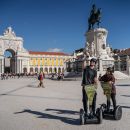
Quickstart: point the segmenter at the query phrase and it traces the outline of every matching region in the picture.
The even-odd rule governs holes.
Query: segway
[[[122,116],[122,107],[119,105],[117,105],[115,109],[110,108],[108,111],[107,106],[105,103],[101,105],[102,109],[103,118],[107,118],[116,120],[120,120]],[[106,95],[107,100],[111,100],[111,94],[112,88],[108,82],[101,82],[101,85],[103,89],[104,93],[104,95]]]
[[[86,114],[83,109],[80,109],[80,123],[81,125],[88,124],[94,124],[92,123],[101,124],[102,122],[102,108],[97,108],[96,111],[96,115],[93,114],[92,109],[92,104],[94,96],[96,91],[96,87],[93,85],[89,85],[85,86],[85,91],[87,95],[88,99],[88,103],[89,113]]]

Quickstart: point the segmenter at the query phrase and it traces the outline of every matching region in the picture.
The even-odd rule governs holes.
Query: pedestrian
[[[106,74],[104,74],[101,78],[100,76],[99,81],[102,81],[106,83],[109,83],[110,87],[112,87],[111,91],[111,95],[110,96],[112,100],[113,104],[113,108],[115,109],[116,107],[116,91],[115,82],[115,78],[113,74],[113,69],[114,68],[111,67],[107,68]],[[107,96],[107,109],[109,112],[110,108],[111,103],[109,98]]]
[[[45,87],[43,84],[43,80],[45,77],[44,72],[40,72],[40,74],[38,76],[39,83],[38,87],[46,88]]]
[[[83,100],[82,98],[84,110],[85,111],[85,115],[88,115],[88,104],[87,106],[88,102],[88,97],[86,93],[85,88],[86,87],[90,85],[94,85],[94,86],[96,85],[97,87],[97,72],[95,68],[95,67],[97,60],[94,58],[93,57],[90,61],[90,65],[85,67],[85,69],[83,71],[82,86],[83,86],[82,88],[82,92]],[[93,99],[91,108],[93,113],[93,115],[95,115],[96,103],[96,99],[97,93],[95,92]]]

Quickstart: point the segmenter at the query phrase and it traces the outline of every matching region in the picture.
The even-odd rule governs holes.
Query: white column
[[[0,59],[0,75],[2,72],[2,59]]]
[[[1,63],[2,67],[2,73],[4,73],[4,58],[3,58]]]
[[[23,73],[23,60],[21,60],[21,73]]]
[[[18,63],[19,69],[19,74],[20,72],[20,66],[21,68],[20,59]]]
[[[118,55],[118,70],[121,71],[120,62],[120,57]]]
[[[14,62],[15,66],[15,73],[17,73],[17,63],[16,65],[17,62],[15,57],[15,64]]]
[[[127,65],[126,63],[127,69],[126,67],[127,71],[127,75],[128,73],[130,76],[130,57],[128,55],[126,61]]]
[[[60,67],[56,67],[57,71],[58,74],[58,68]]]
[[[47,66],[48,72],[49,74],[49,66]]]
[[[0,75],[2,72],[1,65],[2,67],[1,62],[1,58],[0,61]]]
[[[21,73],[21,59],[19,59],[19,73]]]
[[[15,73],[15,59],[13,57],[12,62],[11,68],[12,66],[12,72]]]
[[[30,68],[29,64],[29,60],[25,61],[27,62],[27,73],[29,73],[30,69],[28,68]]]
[[[52,74],[53,72],[53,66],[51,67],[52,69]]]
[[[127,72],[128,70],[128,75],[130,75],[130,67],[129,65]]]
[[[102,60],[103,59],[99,58],[99,70],[102,74],[103,70],[103,65]]]
[[[37,66],[38,70],[38,72],[36,73],[40,73],[40,66]]]
[[[63,66],[59,68],[61,68],[61,74],[63,72],[62,69],[63,71]]]
[[[17,63],[16,69],[17,67],[17,73],[20,73],[20,59],[17,59],[16,65]]]

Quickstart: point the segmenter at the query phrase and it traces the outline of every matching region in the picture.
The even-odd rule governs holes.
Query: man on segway
[[[99,81],[103,81],[104,82],[109,83],[112,88],[111,89],[111,95],[110,96],[112,100],[113,104],[113,109],[117,108],[116,107],[116,100],[115,96],[116,98],[116,93],[115,82],[115,78],[113,74],[113,70],[112,67],[108,67],[110,68],[107,68],[106,74],[104,74],[101,78],[100,76]],[[107,111],[111,110],[110,109],[110,106],[111,104],[109,99],[107,97]]]
[[[116,96],[115,79],[113,74],[113,70],[110,66],[108,69],[107,67],[107,71],[106,74],[99,78],[100,82],[101,80],[101,85],[103,89],[105,96],[106,94],[107,102],[107,106],[106,104],[102,104],[102,109],[103,115],[102,113],[104,119],[105,118],[112,118],[116,120],[120,120],[122,116],[122,107],[120,105],[116,105],[116,100],[115,96]],[[113,109],[110,108],[110,104],[111,106],[110,101],[112,98],[113,105]]]
[[[84,111],[86,116],[88,115],[88,104],[87,106],[88,102],[88,97],[86,93],[85,86],[88,85],[92,85],[97,84],[97,70],[96,72],[95,67],[97,60],[94,58],[93,57],[90,61],[90,65],[88,67],[87,65],[83,72],[82,84],[83,88],[82,86],[82,92],[83,100],[82,98]],[[93,99],[91,108],[92,110],[93,115],[95,115],[96,103],[96,99],[97,93],[95,92]]]

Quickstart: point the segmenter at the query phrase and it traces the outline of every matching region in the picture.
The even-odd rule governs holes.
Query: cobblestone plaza
[[[61,81],[46,79],[44,80],[45,88],[37,88],[38,82],[36,78],[21,78],[19,79],[15,79],[1,80],[0,83],[0,130],[67,130],[86,130],[84,129],[91,130],[128,130],[130,127],[129,123],[130,119],[130,81],[128,80],[116,80],[117,96],[116,95],[117,100],[117,104],[121,105],[123,109],[123,114],[122,119],[118,121],[112,120],[106,120],[104,119],[102,124],[98,125],[94,124],[88,125],[79,125],[79,111],[82,106],[82,94],[81,79],[74,80],[70,81]],[[105,101],[105,97],[99,83],[98,87],[97,107]]]

